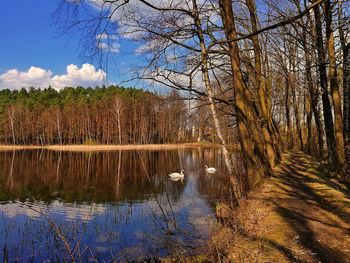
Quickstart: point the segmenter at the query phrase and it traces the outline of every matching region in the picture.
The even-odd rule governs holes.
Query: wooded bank
[[[50,88],[41,90],[37,89],[14,91],[4,90],[0,91],[1,128],[0,133],[0,142],[4,144],[40,145],[59,144],[113,144],[168,143],[184,141],[185,134],[180,134],[186,117],[184,103],[180,100],[176,100],[176,95],[171,101],[169,96],[158,96],[153,93],[135,89],[128,89],[111,86],[107,88],[86,89],[82,88],[66,88],[60,91]]]
[[[211,127],[211,121],[205,108],[191,109],[177,92],[159,94],[139,89],[111,86],[107,87],[84,88],[80,87],[68,87],[59,91],[52,88],[35,88],[16,90],[0,90],[0,144],[15,145],[77,145],[84,144],[88,145],[101,144],[157,144],[180,143],[207,140],[216,141],[215,131]],[[225,138],[232,143],[233,135],[225,131]]]

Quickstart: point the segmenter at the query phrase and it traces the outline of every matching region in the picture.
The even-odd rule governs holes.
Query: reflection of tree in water
[[[29,197],[35,197],[36,199],[49,201],[58,197],[68,202],[91,201],[100,202],[135,199],[141,200],[154,192],[163,192],[168,184],[168,173],[180,169],[183,154],[176,151],[142,151],[138,153],[134,151],[116,152],[66,152],[44,151],[28,151],[24,150],[15,152],[4,152],[0,154],[0,162],[3,168],[0,172],[0,184],[3,189],[0,200],[7,200],[15,198],[22,199]],[[180,194],[181,184],[172,185],[167,191],[174,197]],[[150,182],[140,164],[140,157],[144,160],[145,165],[150,177]]]
[[[185,150],[171,151],[62,152],[46,151],[21,151],[0,153],[0,164],[3,169],[0,172],[0,200],[23,199],[33,197],[37,200],[28,205],[35,207],[40,204],[47,209],[46,213],[55,217],[56,222],[66,234],[70,243],[75,245],[77,232],[82,237],[81,244],[91,247],[93,255],[109,258],[111,252],[104,252],[99,249],[113,248],[113,254],[123,257],[123,253],[141,244],[146,255],[154,249],[155,255],[175,253],[186,248],[187,252],[201,244],[200,221],[210,213],[208,203],[213,202],[215,196],[228,184],[220,180],[225,177],[223,161],[220,156],[220,150],[198,148]],[[42,226],[38,225],[41,221],[32,221],[29,209],[18,214],[19,218],[27,215],[27,221],[31,226],[27,232],[22,228],[23,224],[18,222],[19,231],[11,251],[17,251],[15,245],[27,233],[29,238],[36,237],[41,240],[43,233],[47,233],[46,224]],[[51,234],[45,234],[47,249],[40,252],[51,251],[57,245],[63,244]],[[185,179],[183,183],[170,181],[168,174],[185,168]],[[222,174],[206,176],[204,170],[205,164],[217,167]],[[8,202],[7,206],[18,209],[18,205]],[[103,202],[103,204],[88,204],[84,201]],[[23,253],[30,249],[23,244]],[[53,202],[48,205],[38,201]],[[80,204],[67,204],[67,202],[76,202]],[[144,162],[145,170],[141,164],[140,159]],[[58,198],[64,202],[52,201]]]
[[[221,154],[221,149],[204,149],[201,154],[201,159],[202,165],[200,174],[200,178],[198,181],[198,191],[206,201],[214,207],[218,200],[229,200],[233,195],[231,187],[230,179],[227,172],[225,168],[224,160]],[[232,158],[235,170],[237,173],[241,173],[241,165],[240,154],[237,152],[233,152],[231,158]],[[205,173],[204,164],[217,168],[218,172],[214,174]]]

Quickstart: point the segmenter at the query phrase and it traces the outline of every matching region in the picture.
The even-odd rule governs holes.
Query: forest
[[[188,132],[186,119],[188,114],[186,106],[177,93],[166,95],[158,95],[154,93],[138,89],[111,86],[99,88],[68,87],[59,91],[52,88],[40,89],[2,90],[0,92],[0,120],[1,124],[0,137],[0,142],[4,144],[18,145],[84,144],[143,144],[184,142],[190,139]]]

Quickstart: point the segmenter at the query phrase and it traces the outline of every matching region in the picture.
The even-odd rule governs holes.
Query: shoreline
[[[193,143],[169,144],[139,144],[135,145],[131,144],[123,145],[46,145],[42,146],[36,145],[0,145],[0,151],[26,150],[38,150],[42,149],[56,151],[117,151],[140,150],[172,150],[177,149],[196,148],[200,147],[215,148],[220,148],[219,144],[203,142],[195,142]]]

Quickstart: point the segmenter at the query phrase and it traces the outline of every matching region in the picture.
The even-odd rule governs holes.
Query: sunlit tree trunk
[[[295,119],[297,134],[297,138],[299,138],[299,142],[300,150],[303,150],[303,140],[301,127],[299,109],[299,102],[296,95],[296,88],[297,88],[295,83],[300,83],[297,78],[298,74],[296,70],[296,67],[295,62],[296,64],[295,58],[295,54],[294,54],[290,57],[292,57],[292,62],[291,60],[292,66],[293,76],[291,86],[291,91],[293,107]]]
[[[334,165],[337,161],[336,146],[335,142],[334,131],[333,116],[328,92],[327,83],[326,57],[325,50],[323,44],[323,39],[322,26],[319,7],[317,5],[314,9],[315,22],[316,36],[315,43],[317,48],[318,62],[318,67],[320,78],[320,82],[322,93],[322,97],[323,113],[325,130],[327,141],[327,149],[329,162]]]
[[[324,157],[324,136],[325,132],[321,119],[321,112],[319,106],[319,92],[316,86],[313,82],[313,80],[312,75],[310,79],[307,75],[307,79],[310,80],[313,87],[311,95],[311,103],[317,130],[318,138],[319,151],[318,156],[323,157]],[[309,24],[307,28],[312,28],[311,33],[311,35],[312,39],[316,39],[316,30],[315,25],[310,13],[309,14],[308,12],[307,17]],[[310,53],[308,51],[310,62],[310,69],[305,73],[310,74],[312,74],[311,69],[312,65],[311,61],[315,61],[316,53],[317,52],[313,49],[309,49]],[[306,0],[304,0],[304,4],[306,7]],[[304,26],[304,30],[305,32],[305,28]]]
[[[269,118],[270,114],[268,113],[269,109],[267,99],[268,95],[266,91],[266,85],[262,73],[262,69],[261,50],[258,35],[256,35],[251,38],[253,42],[254,47],[255,67],[256,85],[257,83],[260,110],[262,119],[262,131],[265,142],[266,152],[271,168],[275,168],[278,159],[277,154],[279,153],[275,150],[272,136],[269,127],[272,127],[272,123],[269,123]],[[246,3],[249,10],[252,29],[253,33],[258,30],[258,20],[256,12],[255,0],[246,0]]]
[[[293,131],[292,126],[291,118],[290,113],[290,91],[291,87],[289,74],[287,71],[287,75],[285,78],[285,102],[284,100],[285,105],[286,123],[286,132],[288,147],[289,149],[294,147]]]
[[[333,101],[335,129],[335,136],[337,159],[340,165],[342,165],[345,163],[344,154],[344,143],[343,124],[341,102],[341,98],[339,90],[339,85],[338,81],[336,60],[334,39],[333,30],[332,8],[331,5],[330,0],[326,0],[324,7],[325,7],[326,25],[326,40],[328,52],[329,64],[329,77],[332,97]]]
[[[240,189],[240,185],[238,179],[234,173],[232,161],[229,152],[228,152],[226,140],[224,138],[218,114],[215,106],[213,89],[210,80],[208,66],[208,54],[206,46],[199,16],[197,4],[196,0],[192,0],[194,15],[193,14],[195,25],[196,25],[197,33],[199,39],[201,51],[201,65],[204,81],[208,95],[209,105],[212,115],[217,135],[219,139],[223,153],[224,158],[225,162],[227,168],[230,173],[231,181],[233,184],[235,192],[235,195],[237,199],[241,198],[242,194],[242,190]]]
[[[247,178],[248,186],[252,188],[261,181],[263,177],[271,173],[264,149],[263,142],[261,138],[255,122],[253,106],[250,95],[242,76],[240,64],[239,51],[237,42],[231,40],[236,39],[237,35],[235,26],[231,0],[220,0],[221,15],[227,40],[229,40],[229,52],[232,72],[232,81],[234,92],[234,102],[240,142],[244,158],[244,165]]]
[[[60,124],[60,111],[61,110],[57,109],[56,114],[56,119],[57,131],[59,139],[60,144],[62,145],[62,138]]]
[[[114,100],[113,109],[113,113],[116,119],[116,122],[118,130],[118,136],[119,144],[122,144],[122,140],[121,125],[121,115],[122,103],[120,99],[116,97]]]
[[[344,138],[345,151],[346,173],[348,178],[350,175],[350,43],[347,43],[344,30],[344,25],[345,21],[343,17],[343,1],[339,0],[338,3],[338,25],[339,35],[341,47],[343,54],[343,116]]]
[[[271,73],[271,69],[269,63],[269,57],[267,44],[268,40],[266,39],[264,42],[264,49],[265,55],[264,59],[265,69],[264,75],[266,76],[265,82],[266,88],[265,88],[267,96],[266,97],[268,118],[268,122],[270,126],[269,128],[273,137],[274,148],[276,152],[276,156],[278,159],[279,162],[281,158],[281,151],[283,151],[283,145],[281,142],[281,138],[280,133],[278,127],[275,122],[272,113],[272,106],[271,102],[272,96],[272,82],[270,77]]]
[[[11,129],[12,139],[12,143],[15,144],[16,144],[15,128],[14,127],[14,118],[15,112],[13,106],[11,106],[8,111],[8,115],[10,123]]]
[[[346,167],[346,171],[348,178],[350,175],[350,44],[348,44],[344,50],[344,55],[343,53],[344,58],[343,71],[344,76],[343,78],[344,84],[343,82],[344,94],[344,104],[343,102],[344,107],[343,112],[344,110],[344,125],[345,145]]]
[[[323,156],[323,127],[322,127],[317,107],[318,101],[318,93],[313,83],[312,73],[311,68],[312,68],[311,57],[311,51],[308,46],[306,26],[312,23],[310,16],[308,14],[307,18],[307,22],[305,25],[304,20],[301,20],[302,26],[302,44],[305,56],[305,63],[306,67],[305,71],[308,90],[310,98],[308,103],[311,104],[306,107],[310,107],[310,114],[308,111],[307,122],[307,134],[306,150],[311,153],[311,147],[312,143],[311,139],[312,129],[312,113],[313,113],[317,130],[318,142],[319,156]]]
[[[304,94],[304,102],[306,121],[306,139],[305,148],[307,152],[309,152],[311,151],[312,143],[312,116],[311,97],[310,92],[306,91]]]

